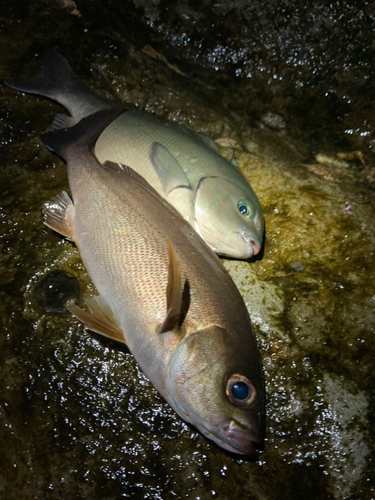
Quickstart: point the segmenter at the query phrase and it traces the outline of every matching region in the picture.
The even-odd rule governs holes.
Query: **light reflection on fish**
[[[208,137],[129,105],[128,112],[120,115],[105,129],[96,143],[95,153],[100,162],[111,161],[128,165],[145,178],[168,202],[172,204],[203,238],[216,253],[226,256],[247,259],[259,253],[263,241],[264,224],[261,206],[253,190],[239,170],[219,154],[215,143]],[[77,77],[65,59],[56,52],[49,50],[43,54],[41,67],[37,75],[5,82],[9,86],[18,90],[46,96],[60,103],[70,112],[71,116],[57,115],[51,129],[70,127],[83,118],[100,110],[124,106],[118,101],[106,99],[89,90],[82,80]]]
[[[186,221],[139,175],[130,168],[111,163],[100,164],[92,152],[96,138],[118,114],[118,110],[106,110],[85,119],[73,128],[52,132],[43,138],[45,144],[66,160],[73,202],[65,192],[45,206],[45,223],[75,243],[100,297],[87,299],[89,313],[72,304],[69,309],[89,328],[115,340],[126,343],[142,369],[160,393],[183,419],[197,427],[202,434],[226,450],[244,455],[254,455],[262,442],[264,431],[264,392],[261,359],[246,307],[236,287],[218,258]]]

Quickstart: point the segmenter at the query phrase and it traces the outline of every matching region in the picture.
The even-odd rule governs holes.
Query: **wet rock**
[[[58,312],[56,313],[66,312],[66,303],[71,300],[76,301],[79,297],[79,285],[77,279],[74,277],[69,275],[62,271],[52,271],[39,281],[35,288],[35,297],[39,305],[50,313]]]
[[[302,263],[298,261],[294,261],[290,263],[290,266],[295,270],[301,272],[303,271],[304,267]]]
[[[267,112],[266,114],[262,116],[261,121],[263,124],[270,128],[274,130],[282,130],[286,128],[286,125],[284,119],[279,115],[271,112]]]
[[[129,37],[138,48],[150,45],[171,63],[177,65],[186,75],[195,74],[209,85],[217,78],[224,82],[227,93],[221,97],[228,101],[228,95],[236,95],[236,99],[231,99],[230,108],[245,117],[262,117],[270,108],[270,102],[275,113],[293,117],[288,123],[294,137],[313,142],[319,151],[329,147],[334,153],[337,147],[362,149],[373,156],[373,103],[375,98],[373,80],[373,7],[368,2],[330,4],[322,0],[315,0],[307,5],[299,0],[292,0],[281,3],[274,0],[266,4],[260,0],[251,2],[206,0],[198,10],[191,1],[180,0],[172,7],[167,0],[150,3],[146,0],[127,2],[111,0],[101,8],[100,25]],[[96,7],[94,2],[78,0],[77,5],[82,14],[91,17],[95,16]],[[335,135],[335,144],[315,132],[323,127]],[[138,9],[138,15],[130,15],[133,5]]]
[[[253,265],[246,262],[242,262],[225,260],[224,264],[239,289],[251,316],[253,322],[268,340],[281,340],[290,344],[291,339],[282,326],[282,319],[284,311],[284,302],[285,298],[282,288],[277,286],[269,280],[261,279],[254,269]]]
[[[322,429],[330,438],[331,451],[329,459],[330,465],[336,488],[341,491],[342,498],[349,497],[351,493],[350,485],[358,481],[366,465],[370,451],[366,435],[360,428],[366,426],[366,417],[368,406],[368,402],[365,394],[347,381],[341,377],[326,374],[323,381],[324,390],[326,394],[327,408]],[[344,454],[350,456],[350,467],[340,465],[340,458]]]
[[[373,12],[370,4],[273,2],[203,4],[196,10],[192,2],[149,2],[111,1],[101,5],[83,0],[75,2],[82,17],[71,14],[54,2],[6,3],[3,10],[4,30],[0,32],[0,66],[5,77],[34,72],[36,55],[53,46],[63,54],[91,88],[108,97],[114,95],[210,135],[224,145],[234,139],[240,171],[249,179],[263,206],[267,231],[263,256],[250,262],[224,261],[248,306],[262,354],[267,395],[267,440],[259,461],[254,463],[224,453],[181,420],[160,397],[140,371],[130,353],[86,331],[73,317],[46,312],[61,309],[74,274],[85,294],[95,293],[75,247],[42,226],[42,204],[67,187],[66,167],[41,146],[38,135],[49,128],[52,113],[62,110],[45,100],[0,87],[2,136],[0,185],[7,187],[0,213],[0,323],[0,439],[3,457],[0,473],[0,495],[8,500],[39,498],[148,498],[218,498],[270,500],[328,499],[372,500],[375,489],[373,466],[375,458],[374,410],[375,296],[375,214],[373,140],[373,78],[370,55]],[[271,109],[289,125],[283,132],[255,125]],[[56,286],[54,299],[50,302],[48,279],[59,268],[69,286]]]

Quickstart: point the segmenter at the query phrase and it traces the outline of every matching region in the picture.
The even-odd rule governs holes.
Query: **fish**
[[[102,131],[118,114],[118,109],[101,111],[83,119],[74,127],[50,132],[41,138],[47,147],[66,161],[71,198],[65,191],[44,205],[44,220],[46,225],[75,243],[98,294],[86,298],[86,305],[68,304],[68,308],[88,329],[127,345],[142,370],[156,389],[177,413],[182,418],[223,449],[238,454],[256,457],[264,439],[265,420],[263,371],[261,357],[249,315],[241,295],[219,258],[180,214],[141,176],[129,167],[111,162],[100,163],[94,153],[95,142]]]
[[[60,103],[72,115],[57,114],[51,126],[51,130],[73,126],[83,118],[101,110],[125,107],[129,112],[120,114],[102,133],[96,142],[95,153],[100,162],[110,161],[127,165],[147,180],[161,196],[174,206],[217,254],[238,259],[248,259],[260,253],[263,242],[264,232],[264,220],[261,206],[257,197],[246,179],[235,165],[221,156],[215,143],[211,138],[131,105],[127,105],[118,100],[105,98],[90,90],[74,72],[67,61],[54,50],[46,50],[42,57],[39,71],[36,75],[5,81],[6,85],[20,91],[42,95]]]

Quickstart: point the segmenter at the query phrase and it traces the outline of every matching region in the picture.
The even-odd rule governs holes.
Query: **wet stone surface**
[[[48,312],[66,312],[66,303],[70,301],[75,302],[79,300],[79,285],[76,278],[69,276],[65,273],[60,271],[52,271],[37,284],[35,288],[35,296],[38,304]]]
[[[315,3],[310,10],[293,2],[262,18],[260,7],[254,6],[259,35],[258,59],[242,50],[241,68],[251,73],[258,66],[253,76],[238,74],[238,66],[228,65],[228,54],[250,38],[251,11],[244,7],[242,19],[235,16],[240,4],[222,2],[213,19],[226,16],[221,53],[205,17],[211,4],[206,1],[199,16],[191,2],[178,2],[173,15],[166,3],[124,2],[121,9],[115,1],[102,8],[81,0],[77,5],[37,2],[6,4],[0,14],[0,76],[7,78],[33,72],[37,66],[37,56],[47,47],[60,51],[89,86],[106,97],[113,95],[210,135],[219,142],[223,156],[235,158],[260,199],[267,220],[264,252],[251,262],[223,261],[239,288],[250,313],[262,354],[267,390],[267,432],[265,448],[256,463],[223,452],[180,419],[155,391],[126,349],[87,331],[62,308],[65,298],[48,297],[49,285],[56,285],[55,277],[68,277],[69,295],[88,294],[95,292],[75,247],[45,227],[42,221],[42,204],[68,187],[65,165],[45,149],[39,138],[60,108],[44,99],[0,87],[1,154],[0,159],[0,499],[114,499],[118,498],[296,500],[372,500],[375,496],[374,447],[375,365],[375,218],[374,165],[372,157],[372,91],[368,91],[373,75],[367,63],[372,42],[366,43],[371,17],[371,4],[332,6]],[[307,24],[316,36],[314,45],[298,45],[302,64],[288,64],[288,37],[297,36]],[[346,40],[353,45],[346,72],[337,42],[345,20],[347,28]],[[270,38],[280,41],[280,49],[267,52],[260,50]],[[180,37],[202,35],[202,48]],[[290,22],[283,33],[280,22],[288,13]],[[217,55],[217,70],[208,55],[208,48]],[[332,88],[327,101],[317,99]],[[228,40],[237,29],[239,39]],[[277,78],[262,78],[273,71]],[[267,71],[262,73],[261,54]]]

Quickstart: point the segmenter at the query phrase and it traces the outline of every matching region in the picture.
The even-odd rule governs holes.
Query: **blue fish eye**
[[[249,387],[244,382],[240,381],[238,381],[233,385],[231,390],[232,394],[233,397],[237,400],[243,401],[244,400],[248,398],[249,394]]]
[[[238,209],[241,215],[246,216],[251,216],[252,212],[251,206],[247,202],[243,201],[239,201],[238,204]]]
[[[240,374],[233,374],[229,379],[227,383],[226,390],[226,394],[230,402],[235,406],[242,408],[249,407],[256,401],[257,397],[257,392],[255,387],[251,381],[245,376]]]

